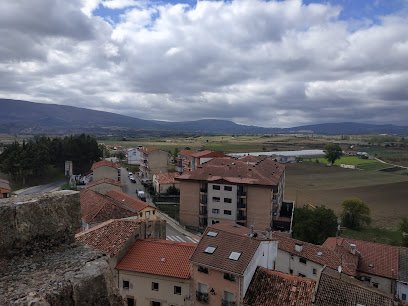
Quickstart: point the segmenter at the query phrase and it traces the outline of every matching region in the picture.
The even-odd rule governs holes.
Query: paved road
[[[199,236],[193,234],[186,231],[183,227],[179,225],[177,221],[164,214],[161,214],[161,218],[165,219],[167,221],[166,226],[166,239],[168,240],[182,242],[198,243],[200,238]],[[137,197],[136,190],[142,190],[146,192],[138,177],[135,174],[136,183],[132,183],[129,179],[128,172],[125,168],[121,168],[121,182],[123,186],[123,191],[133,196]],[[145,201],[154,206],[150,194],[146,193],[147,199]]]
[[[59,190],[62,185],[66,182],[65,180],[62,180],[51,183],[42,185],[40,185],[14,191],[13,193],[19,195],[28,195],[38,193],[48,192],[52,191]]]

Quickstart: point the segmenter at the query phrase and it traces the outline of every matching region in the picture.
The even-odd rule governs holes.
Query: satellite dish
[[[340,274],[342,271],[342,267],[340,266],[338,266],[338,269],[337,269]]]

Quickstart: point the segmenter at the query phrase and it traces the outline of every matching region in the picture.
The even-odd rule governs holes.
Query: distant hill
[[[375,134],[382,133],[408,135],[408,127],[389,125],[377,125],[354,123],[332,123],[301,126],[290,128],[266,128],[254,126],[240,125],[228,120],[207,119],[182,122],[169,122],[153,120],[145,120],[112,113],[62,105],[37,103],[25,101],[5,99],[0,99],[0,133],[13,134],[46,134],[61,135],[75,133],[89,133],[97,135],[130,135],[136,132],[152,135],[185,134],[260,134],[283,133],[305,133],[328,134]]]

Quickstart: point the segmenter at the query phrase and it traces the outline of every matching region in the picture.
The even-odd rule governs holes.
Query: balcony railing
[[[237,220],[246,220],[246,215],[241,214],[237,214]]]
[[[196,291],[196,297],[197,301],[204,303],[206,303],[207,304],[209,299],[208,298],[208,293],[204,293],[199,291]]]
[[[200,207],[199,212],[200,215],[207,215],[207,208],[205,207]]]
[[[244,202],[240,202],[242,201],[238,202],[237,207],[243,209],[241,208],[246,208],[246,203]]]
[[[207,193],[208,189],[203,187],[201,187],[200,190],[200,192],[205,193]]]
[[[221,305],[224,306],[235,306],[236,304],[236,302],[234,301],[230,301],[223,299],[222,298],[222,302]]]

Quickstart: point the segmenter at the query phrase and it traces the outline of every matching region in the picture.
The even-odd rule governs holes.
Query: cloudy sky
[[[346,121],[408,125],[408,0],[294,0],[280,1],[248,0],[206,1],[182,0],[176,1],[162,0],[0,0],[0,97],[69,105],[113,112],[146,119],[181,121],[205,118],[227,119],[238,123],[274,127],[288,127],[305,124]]]

